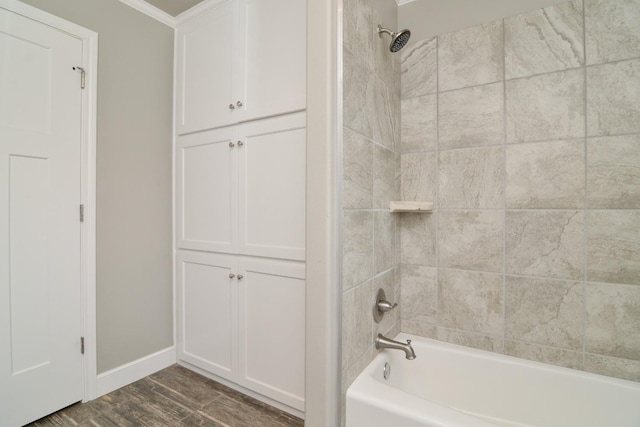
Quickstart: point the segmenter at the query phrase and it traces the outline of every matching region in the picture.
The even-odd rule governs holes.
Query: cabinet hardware
[[[236,145],[232,142],[229,142],[229,147],[232,148]]]
[[[241,275],[238,275],[238,280],[242,280],[243,279],[243,275],[239,274]]]
[[[241,147],[244,145],[242,141],[238,141],[237,144],[240,148]]]
[[[236,276],[232,273],[229,273],[229,278],[232,279]]]
[[[240,101],[237,101],[236,105],[239,107],[242,107],[243,105],[244,104]]]
[[[235,109],[235,106],[233,104],[229,104],[229,109],[231,110]]]

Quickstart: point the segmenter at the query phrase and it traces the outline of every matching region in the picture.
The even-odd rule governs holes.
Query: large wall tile
[[[638,0],[585,0],[586,53],[588,65],[632,58],[640,56],[640,4]]]
[[[437,137],[437,95],[427,95],[425,96],[403,99],[401,102],[401,153],[432,151],[436,149]]]
[[[343,62],[343,121],[344,125],[369,138],[373,137],[373,129],[372,125],[374,102],[374,86],[376,80],[374,74],[351,53],[348,49],[344,49]]]
[[[587,124],[589,136],[598,136],[622,134],[640,132],[640,81],[640,60],[632,60],[597,66],[587,68]]]
[[[505,258],[506,266],[506,272],[510,274],[527,275],[578,280],[583,278],[583,266],[584,216],[581,211],[507,211],[506,216],[506,254]]]
[[[443,35],[438,37],[438,85],[440,91],[449,90],[499,81],[503,79],[503,28],[502,21],[495,21],[490,23]]]
[[[584,287],[582,282],[573,282],[510,276],[506,276],[505,283],[505,338],[574,350],[582,350],[582,338],[584,303]]]
[[[501,272],[503,268],[503,236],[504,228],[502,211],[440,211],[438,232],[439,262],[440,267],[493,272]]]
[[[376,274],[384,271],[394,266],[396,248],[395,235],[395,228],[396,216],[387,211],[374,211],[374,270]]]
[[[419,41],[401,51],[401,95],[403,99],[435,93],[437,90],[437,38]]]
[[[410,334],[418,335],[418,336],[427,338],[436,339],[437,335],[437,328],[435,324],[425,324],[413,321],[406,319],[401,319],[401,331]]]
[[[347,368],[357,361],[364,352],[370,347],[373,340],[372,333],[372,327],[371,302],[375,296],[373,292],[373,281],[368,281],[348,291],[343,294],[342,311],[342,346],[343,350],[342,365],[343,369]]]
[[[368,279],[373,276],[373,264],[374,260],[373,247],[373,213],[370,211],[344,211],[344,217],[343,232],[344,236],[343,247],[343,285],[345,289],[352,287]]]
[[[426,153],[419,153],[405,154],[401,156],[401,169],[402,173],[401,190],[401,200],[424,201],[435,201],[435,194],[437,170],[437,159],[435,151]]]
[[[505,66],[507,79],[522,77],[580,67],[584,64],[584,44],[582,0],[574,0],[568,2],[508,18],[504,20],[505,30]]]
[[[465,209],[478,208],[483,209],[504,207],[504,146],[463,149],[441,151],[439,157],[439,196],[438,203],[440,208],[460,208]]]
[[[399,89],[400,77],[398,73],[399,69],[399,55],[393,53],[389,50],[390,38],[387,34],[379,35],[377,29],[378,24],[385,28],[395,28],[397,22],[387,22],[382,20],[374,8],[373,15],[373,23],[371,29],[373,36],[373,52],[374,70],[377,75],[381,79],[391,88],[400,96]]]
[[[504,144],[504,96],[502,83],[487,85],[462,89],[443,93],[439,95],[438,104],[438,121],[439,149],[444,149]]]
[[[585,132],[584,93],[584,70],[578,69],[508,81],[506,81],[506,90],[507,143],[519,142],[540,141],[583,137]]]
[[[506,197],[507,208],[545,208],[576,209],[584,207],[585,183],[585,164],[584,139],[577,140],[514,144],[506,147],[506,172],[507,176]]]
[[[585,350],[590,353],[619,357],[635,360],[640,360],[640,340],[638,336],[640,329],[640,286],[619,285],[595,283],[588,283],[586,305],[587,312],[585,346]]]
[[[611,210],[607,211],[589,211],[588,216],[587,267],[587,280],[594,281],[616,283],[624,283],[640,285],[640,210]]]
[[[636,360],[623,359],[591,354],[585,354],[584,365],[584,370],[588,372],[634,381],[640,382],[640,361]]]
[[[374,160],[373,179],[373,205],[374,209],[388,209],[390,200],[397,200],[398,196],[396,189],[395,180],[396,158],[395,154],[390,150],[375,144],[373,151]]]
[[[492,335],[502,335],[504,326],[503,311],[503,280],[501,275],[476,272],[452,270],[440,270],[438,282],[439,301],[438,305],[440,322],[441,326]]]
[[[562,349],[529,343],[505,340],[505,344],[504,353],[508,355],[553,365],[574,369],[581,369],[583,356],[581,352]]]
[[[343,40],[344,46],[357,56],[370,68],[374,65],[372,55],[373,51],[372,46],[373,34],[371,30],[373,26],[372,19],[372,8],[370,4],[367,0],[348,0],[343,3]]]
[[[437,293],[436,268],[414,265],[405,264],[401,266],[402,285],[400,306],[401,308],[401,319],[421,323],[431,324],[436,322],[437,304]]]
[[[450,343],[492,352],[503,353],[504,341],[502,337],[488,335],[471,332],[463,331],[440,327],[437,327],[437,340],[444,341]]]
[[[367,209],[372,207],[373,187],[373,143],[360,135],[344,127],[343,132],[343,207],[346,209]]]
[[[589,208],[640,208],[640,135],[597,138],[587,139],[587,199]]]
[[[400,145],[400,98],[380,79],[376,77],[374,88],[374,106],[373,137],[374,141],[384,146],[393,151]]]
[[[432,266],[436,266],[436,223],[435,216],[428,214],[416,214],[410,213],[400,215],[401,233],[401,262],[404,264],[414,264]]]

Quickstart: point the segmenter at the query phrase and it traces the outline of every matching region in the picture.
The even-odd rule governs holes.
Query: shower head
[[[391,52],[395,53],[401,49],[405,46],[409,39],[411,34],[410,30],[406,29],[398,32],[394,32],[388,29],[381,27],[381,25],[378,25],[377,30],[380,37],[382,37],[382,33],[388,33],[392,38],[389,48]]]

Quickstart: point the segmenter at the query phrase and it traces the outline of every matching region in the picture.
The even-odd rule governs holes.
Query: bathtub
[[[346,427],[603,427],[640,427],[640,384],[543,364],[400,333],[395,339],[401,341],[411,338],[417,357],[414,361],[406,360],[402,351],[382,350],[348,389],[346,401]],[[383,377],[385,363],[389,363],[390,375],[386,381]]]

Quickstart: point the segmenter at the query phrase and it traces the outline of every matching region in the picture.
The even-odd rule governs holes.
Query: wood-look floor
[[[177,365],[174,365],[132,384],[84,404],[78,403],[28,425],[32,427],[69,426],[100,427],[157,426],[206,427],[303,427],[304,422],[300,419],[249,397],[218,383]]]

